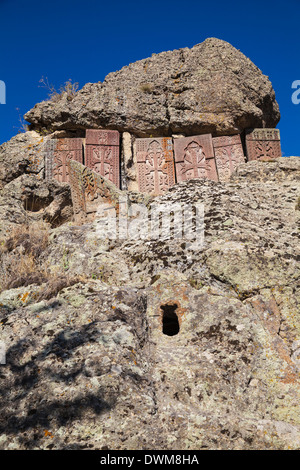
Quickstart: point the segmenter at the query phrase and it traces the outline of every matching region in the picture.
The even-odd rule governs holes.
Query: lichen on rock
[[[140,60],[108,75],[102,83],[89,83],[76,93],[71,102],[63,94],[60,100],[41,102],[25,115],[25,119],[31,123],[31,129],[45,130],[49,133],[59,129],[67,129],[72,130],[102,127],[132,133],[138,136],[170,136],[174,133],[189,135],[211,133],[215,136],[241,133],[244,129],[254,127],[276,127],[280,117],[279,109],[271,82],[247,57],[227,42],[214,38],[210,38],[193,47],[153,54],[150,58]]]
[[[228,184],[193,180],[176,185],[152,203],[158,206],[182,201],[186,204],[203,203],[205,208],[205,245],[199,251],[189,250],[183,240],[103,240],[97,232],[97,220],[77,227],[66,224],[50,230],[48,242],[40,256],[53,273],[64,272],[72,282],[60,282],[52,293],[46,282],[4,291],[0,294],[1,336],[7,347],[7,365],[1,367],[1,448],[35,449],[100,449],[108,447],[114,449],[277,449],[298,448],[300,444],[298,343],[300,331],[299,312],[299,250],[297,232],[300,212],[294,209],[299,193],[300,160],[296,157],[275,162],[250,162],[240,167]],[[174,335],[164,334],[163,312],[171,310],[177,318],[179,327]]]
[[[296,449],[300,447],[299,400],[300,396],[299,237],[300,157],[241,163],[227,182],[193,179],[175,184],[159,197],[137,192],[135,139],[140,136],[171,136],[175,138],[208,132],[218,136],[241,133],[247,127],[275,127],[280,117],[271,83],[250,60],[226,42],[211,38],[191,48],[157,54],[108,75],[103,83],[87,84],[68,101],[65,95],[37,105],[25,116],[31,123],[32,130],[0,146],[0,345],[5,345],[6,364],[0,364],[0,449],[114,449],[119,450]],[[86,128],[100,128],[123,131],[121,153],[122,189],[117,188],[103,176],[95,178],[92,169],[75,162],[69,163],[68,170],[77,169],[79,174],[78,197],[86,209],[85,217],[78,222],[69,184],[44,179],[44,161],[38,158],[44,139],[78,136],[83,139]],[[122,198],[129,201],[131,229],[124,237],[112,237],[110,231],[103,232],[103,214],[98,212],[98,205],[105,200],[109,209],[120,215]],[[178,206],[192,208],[189,221],[195,216],[194,207],[204,209],[204,243],[198,245],[177,228],[181,220],[175,217]],[[134,204],[144,205],[147,223],[152,221],[148,213],[157,214],[159,236],[142,236],[138,229],[139,214]],[[174,233],[181,236],[171,236],[164,221],[167,214]]]

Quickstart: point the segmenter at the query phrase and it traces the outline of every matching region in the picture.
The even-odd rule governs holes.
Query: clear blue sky
[[[228,1],[174,0],[128,1],[74,0],[54,0],[50,2],[39,0],[0,0],[0,44],[1,50],[0,77],[7,85],[7,105],[0,104],[0,143],[9,139],[18,132],[20,125],[17,107],[22,115],[40,101],[47,97],[47,91],[38,87],[41,76],[46,76],[57,88],[69,79],[79,82],[80,89],[86,82],[102,81],[109,72],[118,70],[123,66],[161,51],[193,46],[209,37],[216,37],[228,41],[252,60],[271,80],[278,100],[282,117],[278,127],[281,131],[283,155],[300,155],[300,145],[298,137],[300,126],[300,105],[291,104],[292,82],[300,79],[299,42],[300,34],[300,0],[287,0],[283,2],[264,0],[253,0],[249,2]]]

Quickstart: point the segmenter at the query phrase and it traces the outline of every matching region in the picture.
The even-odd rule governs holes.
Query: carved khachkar
[[[58,139],[53,139],[45,142],[44,148],[44,152],[45,172],[45,179],[50,181],[53,177],[53,168],[54,152],[56,148],[57,140]]]
[[[85,222],[87,218],[86,209],[83,181],[83,170],[85,167],[81,164],[75,161],[70,160],[68,163],[69,173],[69,179],[71,188],[71,192],[75,223],[80,224]]]
[[[122,193],[114,184],[89,168],[75,161],[70,160],[68,164],[70,176],[70,181],[74,215],[75,222],[80,224],[93,219],[97,212],[99,205],[104,202],[116,206]]]
[[[179,182],[195,178],[208,179],[218,181],[218,175],[217,173],[211,134],[205,134],[201,135],[174,139],[176,169],[177,181]]]
[[[244,163],[245,161],[244,153],[240,135],[236,135],[232,136],[227,136],[217,137],[213,138],[213,143],[216,163],[218,175],[221,182],[228,181],[231,175],[235,170],[240,163]]]
[[[120,169],[119,144],[120,136],[118,131],[112,130],[98,130],[88,129],[86,132],[86,166],[108,179],[118,187],[120,187]]]
[[[280,133],[278,129],[269,129],[259,128],[259,129],[246,130],[246,142],[247,156],[249,161],[254,160],[272,160],[281,157]]]
[[[172,139],[170,138],[141,138],[136,140],[136,150],[138,174],[138,181],[139,191],[156,195],[161,194],[175,183],[175,176],[173,152]]]
[[[44,157],[45,155],[45,176],[46,180],[56,179],[61,182],[69,182],[69,176],[68,161],[73,159],[83,164],[83,146],[81,138],[62,138],[60,139],[56,139],[48,140],[45,144]]]

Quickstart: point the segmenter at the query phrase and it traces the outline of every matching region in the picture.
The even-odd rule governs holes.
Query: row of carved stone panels
[[[213,138],[211,134],[204,134],[195,136],[174,138],[168,137],[136,138],[135,155],[138,186],[140,191],[152,194],[161,194],[175,183],[193,179],[206,179],[224,182],[229,180],[230,176],[240,163],[246,162],[240,135],[216,137]],[[87,130],[85,144],[85,159],[83,149],[83,138],[74,138],[54,139],[47,141],[45,153],[45,176],[48,180],[54,178],[62,182],[69,182],[67,160],[75,160],[85,165],[120,187],[120,136],[118,131],[110,130]],[[246,132],[246,149],[248,160],[270,160],[281,156],[279,129],[254,129]]]
[[[119,188],[119,143],[120,137],[118,131],[104,130],[86,130],[86,137],[85,160],[84,162],[83,139],[79,138],[63,138],[48,140],[45,144],[45,178],[48,180],[55,179],[61,182],[69,182],[68,166],[67,164],[68,160],[75,160],[87,166],[111,181]]]

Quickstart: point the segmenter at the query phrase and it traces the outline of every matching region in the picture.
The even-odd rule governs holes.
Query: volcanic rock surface
[[[57,129],[72,130],[81,130],[101,127],[130,132],[137,136],[167,136],[176,133],[190,135],[201,133],[211,133],[215,136],[241,133],[244,129],[254,127],[275,127],[279,121],[280,115],[271,81],[244,54],[225,41],[214,38],[210,38],[193,47],[153,54],[150,58],[138,61],[108,75],[102,83],[88,83],[74,96],[66,92],[52,100],[39,103],[25,115],[25,119],[31,123],[31,129],[52,132]]]
[[[300,447],[299,383],[300,361],[299,269],[300,159],[293,157],[271,162],[252,162],[241,165],[228,183],[194,180],[178,184],[154,201],[154,205],[172,208],[175,203],[204,204],[205,218],[205,242],[203,247],[194,250],[186,239],[141,240],[137,239],[113,240],[100,238],[97,221],[80,226],[68,223],[49,230],[48,242],[41,246],[37,256],[38,273],[32,272],[32,284],[18,282],[16,273],[14,287],[5,286],[0,295],[0,338],[6,345],[6,365],[0,365],[1,410],[0,415],[0,449],[295,449]],[[8,273],[15,261],[30,254],[29,240],[7,233],[2,250],[1,267]]]
[[[87,84],[74,95],[67,92],[36,105],[25,117],[31,124],[30,131],[15,137],[0,147],[0,353],[6,352],[6,364],[0,364],[0,449],[300,449],[300,344],[299,283],[300,157],[242,163],[226,183],[192,179],[175,185],[156,199],[136,192],[119,191],[123,196],[132,195],[131,201],[145,202],[145,207],[171,213],[177,205],[204,208],[204,245],[198,245],[183,235],[174,239],[163,230],[159,237],[139,238],[136,231],[121,239],[102,235],[100,218],[77,226],[74,222],[70,185],[44,179],[43,148],[46,138],[84,136],[85,129],[103,127],[142,136],[192,135],[209,132],[215,135],[237,134],[250,127],[275,127],[280,117],[271,82],[252,62],[228,43],[212,38],[193,47],[154,55],[108,75],[103,83]],[[131,166],[131,136],[123,133],[123,141],[122,168]],[[122,178],[134,177],[127,168]]]

